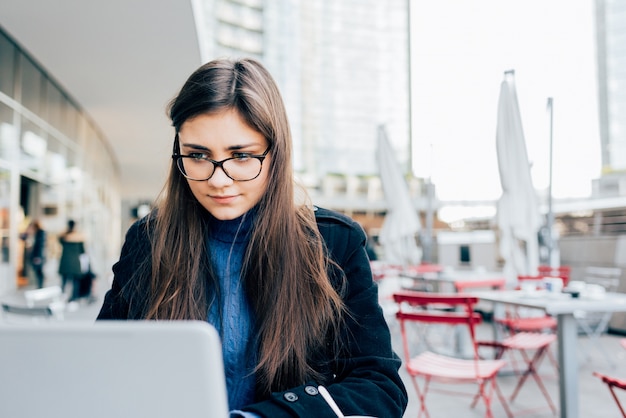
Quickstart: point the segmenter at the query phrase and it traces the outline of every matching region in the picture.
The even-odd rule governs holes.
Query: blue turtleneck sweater
[[[221,314],[218,310],[218,304],[212,303],[208,315],[209,322],[216,327],[222,338],[222,345],[229,404],[231,410],[237,410],[253,402],[255,389],[255,381],[253,370],[255,365],[254,350],[248,347],[252,342],[252,312],[242,285],[241,278],[242,260],[249,240],[254,218],[254,210],[236,219],[226,221],[212,220],[208,231],[210,256],[214,270],[219,279],[220,289],[220,299]]]

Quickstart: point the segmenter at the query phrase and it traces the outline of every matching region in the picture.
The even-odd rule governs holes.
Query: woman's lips
[[[232,202],[238,196],[234,195],[230,195],[226,196],[210,196],[216,203],[223,204],[227,204]]]

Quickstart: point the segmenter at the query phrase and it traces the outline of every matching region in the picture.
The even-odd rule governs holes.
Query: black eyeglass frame
[[[191,155],[173,154],[172,159],[176,161],[176,165],[183,176],[189,180],[196,181],[209,181],[215,173],[217,168],[221,168],[225,175],[234,181],[244,182],[247,181],[251,181],[257,178],[261,173],[263,166],[263,162],[271,148],[271,146],[269,146],[261,155],[246,155],[247,158],[254,158],[259,160],[261,165],[260,164],[259,172],[252,178],[244,180],[239,180],[235,179],[224,169],[223,165],[226,161],[237,159],[242,157],[231,157],[218,161],[208,158],[201,158]],[[204,179],[196,179],[188,177],[188,176],[177,161],[183,158],[192,158],[198,160],[198,159],[210,162],[213,164],[213,171],[210,176]]]

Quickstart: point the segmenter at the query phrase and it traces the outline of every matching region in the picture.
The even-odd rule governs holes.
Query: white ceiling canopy
[[[202,62],[191,1],[153,0],[109,0],[96,2],[80,0],[0,0],[0,25],[85,109],[107,138],[120,166],[123,199],[153,199],[160,190],[166,176],[174,133],[165,112],[168,102],[177,92],[185,80]]]

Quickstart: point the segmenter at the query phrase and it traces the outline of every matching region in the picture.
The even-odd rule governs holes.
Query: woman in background
[[[84,238],[82,234],[76,230],[76,225],[75,221],[70,219],[67,224],[67,229],[59,238],[62,247],[62,251],[58,271],[62,279],[62,291],[65,292],[65,288],[68,282],[72,285],[71,295],[68,301],[76,301],[79,297],[79,293],[80,281],[84,273],[81,264],[80,256],[85,253]]]
[[[27,249],[27,260],[35,276],[37,288],[42,288],[45,280],[43,269],[44,268],[45,258],[46,234],[38,220],[33,220],[29,225],[26,231],[22,236],[23,240],[30,245]]]
[[[382,314],[365,247],[366,237],[362,228],[349,217],[296,200],[292,167],[292,141],[284,104],[272,77],[257,60],[215,60],[194,71],[168,109],[175,131],[170,175],[154,212],[134,224],[128,231],[119,261],[113,266],[114,280],[101,309],[98,319],[204,320],[214,325],[221,335],[231,417],[337,417],[317,390],[318,385],[325,385],[344,414],[402,418],[408,396],[398,372],[401,362],[392,350],[389,330]]]

